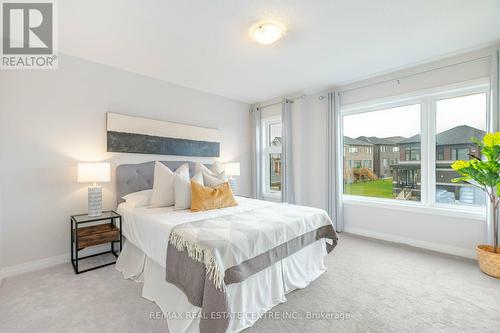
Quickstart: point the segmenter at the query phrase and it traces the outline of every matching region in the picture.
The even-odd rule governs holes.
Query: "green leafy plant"
[[[462,176],[451,180],[454,182],[465,182],[481,189],[486,192],[490,200],[493,218],[494,252],[498,254],[498,213],[500,190],[500,165],[499,161],[500,153],[500,132],[488,133],[484,136],[482,141],[471,137],[471,141],[477,144],[480,148],[481,153],[485,158],[484,160],[479,156],[470,155],[472,159],[469,161],[458,160],[450,166]]]

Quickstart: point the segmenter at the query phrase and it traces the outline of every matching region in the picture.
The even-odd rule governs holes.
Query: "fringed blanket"
[[[209,333],[225,332],[228,326],[230,313],[226,303],[225,290],[226,285],[240,282],[321,238],[326,238],[332,240],[327,245],[327,252],[331,251],[337,243],[337,237],[331,222],[325,211],[313,208],[284,204],[278,204],[235,214],[181,224],[173,229],[169,238],[166,267],[166,279],[181,289],[186,295],[191,303],[202,308],[200,327],[200,333]],[[211,318],[211,313],[218,313],[217,318]],[[219,316],[225,312],[228,316]]]

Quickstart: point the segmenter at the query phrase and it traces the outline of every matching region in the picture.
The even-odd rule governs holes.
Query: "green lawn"
[[[375,197],[390,198],[394,198],[392,190],[392,178],[385,179],[381,179],[373,181],[361,182],[353,183],[344,185],[344,192],[345,194],[366,196]]]

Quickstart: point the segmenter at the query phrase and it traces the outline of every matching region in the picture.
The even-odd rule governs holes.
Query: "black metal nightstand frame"
[[[97,217],[89,217],[85,220],[77,221],[77,217],[87,216],[87,214],[72,215],[70,219],[71,229],[71,262],[76,275],[78,274],[115,264],[116,260],[112,262],[82,270],[79,270],[79,261],[89,258],[110,253],[114,255],[117,258],[122,249],[123,244],[122,231],[122,217],[114,211],[106,211],[102,214],[109,213],[114,215],[103,217],[102,215]],[[81,257],[78,256],[79,251],[84,249],[78,249],[78,226],[89,223],[103,221],[107,220],[110,220],[109,224],[116,227],[115,220],[119,220],[119,240],[114,241],[110,241],[110,250],[94,254]],[[120,243],[119,252],[115,251],[114,246],[115,243]],[[104,242],[100,244],[105,244],[109,242]]]

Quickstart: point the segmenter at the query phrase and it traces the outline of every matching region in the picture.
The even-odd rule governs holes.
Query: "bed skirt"
[[[238,332],[253,325],[262,315],[273,307],[286,301],[286,294],[296,289],[304,288],[326,271],[323,258],[327,255],[325,239],[321,239],[288,257],[253,275],[242,282],[233,284],[227,286],[227,299],[231,317],[227,332]],[[165,281],[165,267],[153,261],[131,242],[125,241],[123,250],[116,263],[116,269],[122,273],[124,277],[143,284],[142,296],[147,299],[156,303],[159,307],[160,314],[150,314],[151,320],[165,320],[170,333],[198,333],[201,313],[201,308],[191,305],[182,291],[172,284]]]

